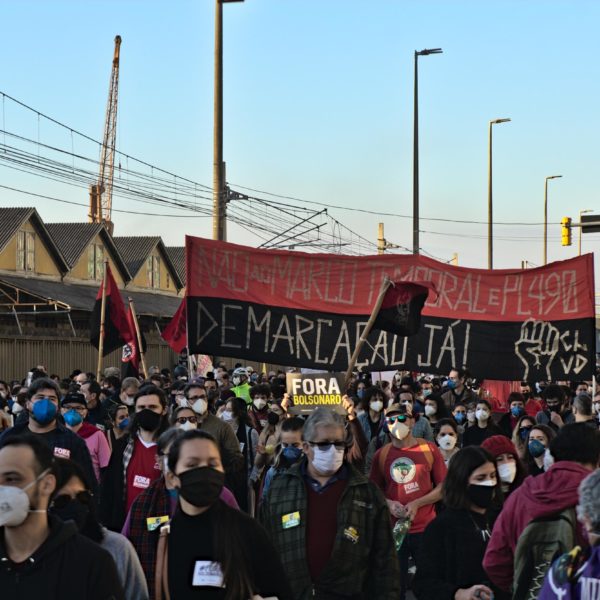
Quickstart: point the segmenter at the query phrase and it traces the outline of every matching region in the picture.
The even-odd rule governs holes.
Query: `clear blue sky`
[[[229,182],[315,201],[412,215],[412,172],[413,50],[441,46],[445,54],[420,58],[421,217],[487,220],[487,136],[489,119],[509,116],[513,122],[494,127],[494,182],[495,218],[500,221],[542,222],[544,176],[562,173],[563,179],[551,181],[549,217],[554,224],[567,214],[576,222],[580,208],[600,211],[598,155],[600,88],[598,57],[600,53],[600,3],[590,0],[467,1],[341,0],[250,0],[225,5],[225,155]],[[96,138],[101,138],[114,35],[122,35],[118,147],[123,151],[198,182],[212,184],[212,102],[214,1],[208,0],[158,2],[136,0],[2,2],[0,52],[3,58],[0,90]],[[486,226],[422,221],[421,245],[434,255],[448,261],[456,251],[461,265],[486,266]],[[160,234],[168,244],[182,244],[185,233],[211,237],[211,219],[143,219],[115,214],[117,235]],[[515,268],[523,258],[540,264],[542,226],[496,226],[495,265]],[[385,221],[387,239],[411,247],[411,219],[370,216],[332,209],[331,215],[375,241],[379,219]],[[58,183],[50,183],[0,167],[1,183],[86,203],[86,194]],[[2,120],[8,130],[71,147],[68,136],[60,136],[7,103]],[[40,200],[34,203],[45,220],[85,220],[87,210]],[[550,226],[549,259],[572,257],[578,247],[561,248],[559,225]],[[32,199],[0,190],[1,205],[32,205]],[[255,244],[252,236],[232,226],[229,240]],[[598,250],[600,234],[584,236],[584,250]],[[142,204],[116,198],[114,208],[144,209]]]

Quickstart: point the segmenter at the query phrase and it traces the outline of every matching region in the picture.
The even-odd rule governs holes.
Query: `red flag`
[[[131,331],[120,292],[108,264],[106,268],[105,320],[104,330],[103,356],[107,355],[116,349],[136,339]],[[90,343],[99,349],[100,333],[101,309],[104,280],[97,295],[90,322]]]
[[[401,281],[391,283],[386,292],[380,309],[374,324],[374,328],[392,332],[404,337],[416,334],[420,327],[422,309],[428,297],[430,289],[437,293],[434,285],[429,282],[421,282],[417,283]]]
[[[140,352],[138,347],[135,325],[131,308],[129,305],[126,316],[131,334],[132,334],[131,339],[128,343],[123,346],[122,361],[124,363],[129,363],[134,371],[139,371],[140,356]]]
[[[184,297],[178,309],[167,326],[161,334],[163,338],[175,352],[180,353],[187,347],[187,321],[186,300]]]

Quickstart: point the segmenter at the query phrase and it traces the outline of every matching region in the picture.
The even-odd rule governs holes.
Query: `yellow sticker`
[[[160,527],[163,523],[167,523],[169,520],[169,515],[162,515],[164,516],[150,517],[146,519],[147,527],[147,531],[154,531]]]
[[[283,528],[286,529],[297,527],[300,523],[300,511],[295,511],[297,512],[290,513],[283,515],[281,519]]]
[[[345,537],[350,541],[355,544],[357,543],[359,539],[359,535],[357,530],[353,527],[348,527],[343,532]]]

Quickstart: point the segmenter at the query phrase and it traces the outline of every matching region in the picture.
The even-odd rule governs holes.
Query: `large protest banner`
[[[371,313],[385,276],[394,281],[426,282],[436,289],[424,306],[419,334],[406,338],[388,331],[372,330],[356,365],[372,370],[405,369],[445,373],[453,366],[467,366],[475,376],[503,380],[527,379],[534,380],[591,378],[595,358],[593,255],[589,254],[529,270],[485,270],[451,266],[419,255],[346,256],[260,249],[186,236],[187,304],[189,351],[333,371],[344,371]]]

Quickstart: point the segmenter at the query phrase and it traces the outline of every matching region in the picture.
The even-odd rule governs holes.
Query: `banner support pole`
[[[145,359],[145,353],[143,349],[142,340],[138,320],[134,305],[133,299],[130,297],[128,298],[130,310],[133,318],[137,342],[138,350],[140,357],[144,379],[147,379],[148,373],[146,366]]]
[[[104,266],[102,290],[100,324],[100,328],[97,369],[96,378],[99,383],[102,364],[104,345],[105,325],[106,303],[107,270],[108,266],[108,259],[104,259]]]
[[[352,372],[357,361],[363,346],[371,331],[382,305],[384,297],[392,282],[388,276],[385,276],[377,299],[365,328],[352,355],[345,377],[345,387],[348,387],[352,374]]]

